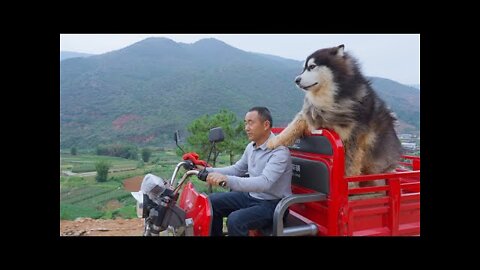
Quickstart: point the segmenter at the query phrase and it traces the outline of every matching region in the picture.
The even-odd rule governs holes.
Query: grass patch
[[[83,187],[93,184],[94,182],[95,181],[88,177],[69,176],[71,177],[64,176],[60,176],[60,182],[61,190],[64,189],[69,189]]]
[[[86,154],[78,155],[74,156],[67,154],[60,153],[60,166],[61,170],[65,170],[65,168],[71,167],[72,172],[78,173],[95,171],[95,163],[98,161],[103,161],[110,162],[112,165],[111,169],[115,170],[133,168],[137,167],[138,160],[134,160],[126,159],[118,157],[105,156]]]
[[[99,218],[106,219],[111,219],[120,218],[127,219],[136,218],[136,212],[135,207],[129,206],[123,206],[125,207],[117,208],[119,209],[105,211],[101,217]]]
[[[65,203],[61,203],[60,206],[60,219],[69,220],[73,220],[79,217],[84,217],[99,218],[101,217],[103,213],[99,211],[94,208],[84,207],[76,205]]]
[[[71,170],[72,172],[77,173],[87,172],[91,172],[96,170],[95,168],[95,164],[89,163],[82,163],[74,165],[73,164],[73,168]]]

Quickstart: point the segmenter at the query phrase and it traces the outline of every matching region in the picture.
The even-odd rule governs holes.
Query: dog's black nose
[[[301,79],[300,75],[299,77],[298,75],[295,79],[295,83],[298,84],[300,83]]]

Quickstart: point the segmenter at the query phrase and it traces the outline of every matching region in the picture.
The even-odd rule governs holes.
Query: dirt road
[[[74,221],[66,220],[60,220],[60,236],[142,236],[143,230],[143,220],[139,218],[133,219],[114,219],[108,220],[85,218],[79,218]]]

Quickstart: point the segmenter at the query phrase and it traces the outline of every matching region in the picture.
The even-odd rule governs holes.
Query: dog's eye
[[[308,70],[311,70],[315,68],[317,66],[313,65],[309,65],[308,68]]]

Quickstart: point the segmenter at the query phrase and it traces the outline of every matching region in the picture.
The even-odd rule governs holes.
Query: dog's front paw
[[[267,143],[267,148],[270,149],[274,149],[279,146],[277,142],[277,139],[275,138],[270,139]]]

